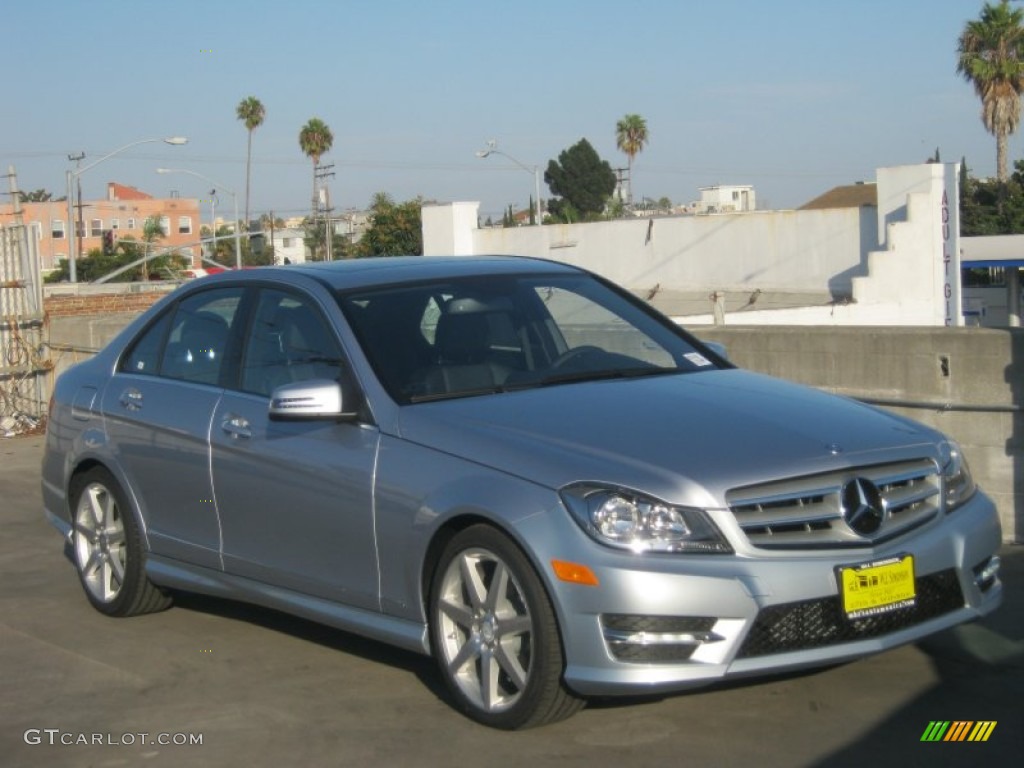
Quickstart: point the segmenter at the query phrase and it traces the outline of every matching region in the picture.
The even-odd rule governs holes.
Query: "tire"
[[[87,598],[97,610],[109,616],[124,617],[160,611],[170,606],[171,597],[150,582],[144,571],[144,547],[136,516],[123,490],[109,471],[101,467],[95,467],[73,479],[71,487],[73,533],[71,541],[74,563]]]
[[[433,578],[429,603],[432,647],[445,683],[460,710],[483,725],[509,730],[540,726],[569,717],[585,704],[563,684],[564,658],[557,622],[548,595],[529,561],[514,543],[498,531],[486,525],[475,525],[457,534],[444,549]]]

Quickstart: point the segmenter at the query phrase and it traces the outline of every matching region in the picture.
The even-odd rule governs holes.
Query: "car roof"
[[[333,289],[344,289],[427,280],[506,274],[578,274],[582,271],[572,266],[537,258],[518,256],[405,256],[401,257],[376,257],[258,268],[240,273],[253,279],[273,278],[276,274],[302,274],[326,284]],[[228,272],[237,278],[240,272]]]

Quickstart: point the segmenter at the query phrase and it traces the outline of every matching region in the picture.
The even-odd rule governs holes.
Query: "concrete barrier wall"
[[[44,337],[49,346],[50,360],[53,365],[51,381],[73,364],[89,357],[109,342],[134,318],[177,286],[175,283],[159,283],[90,284],[61,284],[44,287],[43,305],[46,319]]]
[[[882,406],[941,430],[962,444],[977,482],[997,502],[1006,540],[1021,541],[1024,524],[1024,329],[938,328],[836,328],[747,326],[694,327],[699,338],[726,344],[731,360],[740,366],[850,396],[902,404]]]

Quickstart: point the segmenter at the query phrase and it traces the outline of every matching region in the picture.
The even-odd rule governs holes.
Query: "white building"
[[[307,259],[309,251],[304,241],[304,230],[295,228],[274,228],[273,233],[272,245],[274,254],[275,264],[293,264],[304,263]]]
[[[698,214],[743,212],[756,210],[756,204],[754,188],[750,185],[716,185],[699,188],[700,200],[693,203],[693,211]]]

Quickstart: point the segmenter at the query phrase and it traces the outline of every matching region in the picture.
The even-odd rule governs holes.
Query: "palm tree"
[[[637,114],[628,114],[616,123],[616,146],[627,155],[629,171],[628,203],[632,205],[632,166],[634,157],[643,150],[648,141],[648,133],[645,119]]]
[[[251,147],[253,131],[263,123],[265,116],[265,107],[256,97],[251,96],[241,100],[236,109],[236,115],[239,120],[243,121],[248,133],[246,179],[245,202],[245,222],[248,227],[250,212],[250,185],[251,163]]]
[[[153,214],[144,221],[143,226],[144,256],[146,257],[141,266],[141,279],[144,281],[148,280],[149,269],[148,264],[148,260],[152,250],[154,242],[161,239],[166,235],[160,215]]]
[[[327,125],[318,118],[311,118],[300,131],[299,142],[302,152],[312,159],[313,165],[313,176],[312,215],[315,219],[317,208],[316,179],[318,166],[322,155],[330,150],[333,143],[333,135]]]
[[[997,179],[1003,183],[1008,179],[1007,156],[1007,139],[1019,127],[1021,107],[1020,98],[1024,85],[1024,10],[1011,8],[1007,0],[1002,0],[998,5],[987,3],[982,9],[980,19],[967,22],[958,42],[957,72],[973,85],[982,103],[981,118],[987,130],[997,138]]]

